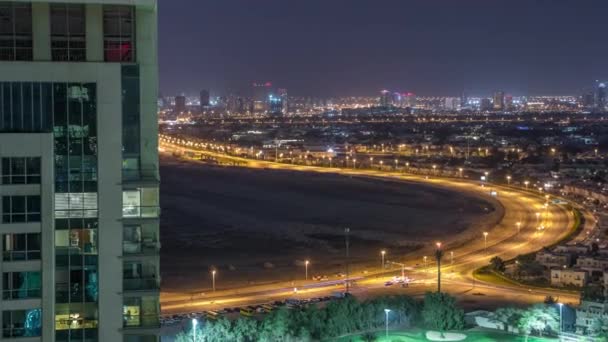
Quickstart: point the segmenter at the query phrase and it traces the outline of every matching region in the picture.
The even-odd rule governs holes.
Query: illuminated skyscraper
[[[608,110],[608,92],[607,88],[608,86],[608,82],[600,82],[598,81],[596,86],[595,97],[595,110],[602,112]]]
[[[393,101],[391,92],[387,90],[382,90],[380,96],[379,105],[382,107],[388,107],[392,105]]]
[[[0,142],[2,221],[0,225],[3,252],[0,267],[3,276],[0,310],[3,328],[0,340],[59,342],[75,341],[142,342],[158,341],[159,323],[159,200],[157,112],[158,77],[156,0],[88,0],[0,1]]]
[[[499,111],[504,110],[505,108],[505,95],[503,91],[498,91],[494,93],[493,102],[493,109]]]
[[[264,83],[253,83],[253,111],[257,113],[261,113],[266,112],[269,108],[269,98],[271,94],[272,88],[272,82],[266,82]]]

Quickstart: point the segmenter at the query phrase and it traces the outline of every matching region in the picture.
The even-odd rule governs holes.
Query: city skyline
[[[410,91],[422,96],[456,96],[464,91],[472,96],[484,96],[500,90],[513,95],[577,95],[591,89],[595,81],[608,79],[608,68],[602,58],[608,53],[608,47],[603,45],[600,10],[608,5],[599,1],[550,3],[522,1],[493,3],[471,0],[455,4],[432,1],[384,2],[350,1],[291,3],[287,6],[277,1],[252,2],[232,0],[205,4],[191,1],[160,5],[160,50],[161,90],[165,95],[198,93],[202,89],[210,89],[213,95],[232,93],[246,94],[252,82],[269,80],[297,95],[337,97],[375,94],[384,88],[399,91]]]

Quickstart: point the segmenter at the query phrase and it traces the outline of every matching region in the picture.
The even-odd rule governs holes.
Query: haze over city
[[[410,91],[422,96],[457,96],[464,91],[475,96],[487,96],[499,88],[513,95],[576,95],[591,87],[595,80],[608,78],[605,57],[608,53],[605,37],[604,13],[608,12],[608,3],[601,0],[577,1],[542,1],[518,0],[512,1],[368,0],[310,0],[305,2],[270,0],[236,0],[214,1],[181,0],[160,2],[160,54],[161,90],[164,95],[179,94],[195,95],[201,89],[212,89],[215,96],[246,92],[251,82],[268,80],[298,96],[333,97],[371,95],[383,89]]]

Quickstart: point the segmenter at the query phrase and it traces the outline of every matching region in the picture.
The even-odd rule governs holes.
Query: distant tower
[[[608,86],[608,82],[601,82],[597,81],[597,84],[595,94],[595,104],[594,106],[596,111],[602,112],[607,110],[608,98],[607,99],[608,92],[607,88]]]
[[[202,90],[200,93],[200,103],[201,109],[203,109],[210,106],[210,94],[209,90]]]
[[[391,106],[392,102],[392,96],[391,92],[387,90],[386,90],[381,91],[381,92],[379,104],[382,107],[387,107]]]
[[[495,92],[493,100],[493,106],[494,110],[498,110],[498,111],[506,109],[505,108],[505,95],[503,91],[498,91],[496,92]]]
[[[185,112],[186,110],[186,97],[184,96],[176,96],[175,98],[175,102],[174,111],[177,112]]]
[[[264,82],[260,83],[253,83],[253,111],[258,113],[262,113],[268,110],[269,104],[269,98],[271,94],[272,84],[271,82]]]

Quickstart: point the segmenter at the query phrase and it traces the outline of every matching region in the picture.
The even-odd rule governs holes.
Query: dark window
[[[0,82],[0,132],[50,132],[52,128],[52,97],[49,90],[51,83],[13,82]]]
[[[131,62],[135,60],[135,25],[134,6],[110,5],[106,5],[103,10],[104,44],[104,49],[105,61],[110,62]]]
[[[2,214],[3,218],[3,223],[13,223],[36,222],[40,222],[41,199],[40,196],[3,196],[2,201],[2,206],[3,210]]]
[[[0,60],[33,60],[32,35],[32,21],[31,4],[15,2],[3,2],[0,2]]]
[[[40,260],[41,244],[41,233],[24,233],[22,234],[5,234],[3,237],[3,261],[17,261]]]
[[[24,157],[6,157],[2,159],[2,184],[40,184],[41,178],[41,161],[39,157],[32,157],[28,158]]]
[[[86,39],[85,16],[85,9],[84,5],[64,4],[52,4],[50,9],[51,17],[51,39],[52,59],[55,61],[86,61]]]

